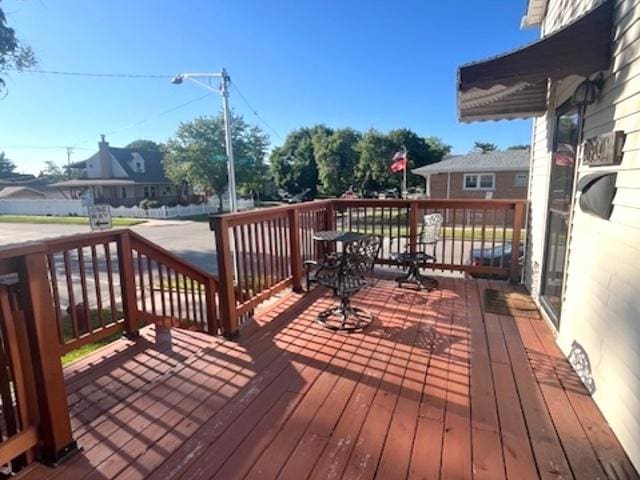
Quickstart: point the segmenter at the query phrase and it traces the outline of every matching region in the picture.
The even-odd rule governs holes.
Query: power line
[[[247,99],[242,93],[234,82],[232,80],[231,85],[250,110],[258,119],[262,123],[281,140],[284,141],[283,137],[268,123],[263,119],[253,107]]]
[[[7,149],[13,149],[20,150],[18,149],[39,150],[50,150],[65,149],[69,146],[57,145],[0,145],[0,149],[4,148]],[[77,147],[80,149],[87,150],[91,150],[86,147]]]
[[[193,99],[171,108],[158,113],[152,116],[120,128],[110,131],[106,132],[105,135],[114,135],[122,132],[134,127],[147,123],[151,121],[180,109],[184,107],[197,102],[212,95],[212,92],[210,92]],[[88,140],[84,142],[80,142],[78,145],[92,140]]]
[[[86,77],[103,78],[135,78],[146,79],[150,78],[163,79],[168,79],[173,78],[173,75],[163,74],[136,74],[114,73],[79,72],[71,71],[60,71],[52,70],[32,69],[19,71],[14,69],[13,71],[24,73],[31,73],[51,75]]]
[[[173,112],[177,110],[199,101],[212,95],[212,91],[205,94],[178,105],[136,122],[120,128],[106,132],[105,135],[113,135],[148,122]],[[95,140],[93,138],[77,142],[71,146],[67,145],[63,146],[59,145],[35,145],[31,146],[27,145],[0,145],[0,149],[4,148],[9,149],[55,150],[62,149],[66,150],[69,149],[91,150],[90,148],[78,146]]]

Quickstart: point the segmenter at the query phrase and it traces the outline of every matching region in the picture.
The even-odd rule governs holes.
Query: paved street
[[[131,227],[133,230],[205,270],[213,273],[216,271],[213,234],[209,229],[208,223],[204,222],[182,221],[155,221]],[[0,246],[10,244],[89,232],[89,226],[49,224],[22,224],[0,223]]]

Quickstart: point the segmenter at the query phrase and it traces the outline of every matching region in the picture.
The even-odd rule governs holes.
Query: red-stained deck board
[[[436,478],[476,479],[525,478],[638,478],[615,436],[555,343],[552,332],[544,321],[485,313],[482,305],[485,287],[512,289],[511,284],[458,278],[441,278],[438,290],[420,293],[397,289],[393,282],[382,280],[356,297],[354,302],[373,311],[377,320],[363,333],[338,334],[323,329],[313,321],[318,312],[336,302],[329,294],[318,289],[308,295],[288,294],[260,309],[236,343],[189,331],[173,330],[171,343],[155,345],[153,331],[146,328],[137,343],[122,340],[65,369],[75,435],[83,451],[55,470],[36,464],[19,475],[30,480],[67,479],[219,479]]]

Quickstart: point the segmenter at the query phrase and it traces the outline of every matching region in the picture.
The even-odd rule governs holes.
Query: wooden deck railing
[[[78,235],[0,249],[0,448],[0,466],[10,462],[14,472],[37,456],[50,463],[55,463],[75,449],[70,426],[69,415],[60,357],[69,351],[119,333],[135,336],[140,326],[149,323],[190,328],[214,334],[223,333],[217,320],[217,278],[129,230],[118,230]]]
[[[437,212],[444,216],[441,238],[434,251],[436,259],[431,268],[442,271],[460,271],[518,280],[525,201],[516,200],[357,200],[334,199],[248,211],[234,214],[215,215],[210,218],[210,225],[215,234],[218,268],[220,300],[220,319],[224,332],[233,333],[256,305],[289,286],[296,290],[302,289],[302,267],[304,260],[321,258],[324,245],[313,240],[314,232],[320,230],[347,230],[380,235],[383,241],[378,263],[382,265],[393,265],[393,253],[402,251],[417,238],[424,214]]]
[[[441,212],[445,220],[432,269],[465,271],[518,279],[518,261],[525,202],[520,201],[326,200],[211,217],[211,226],[215,233],[218,277],[212,275],[127,229],[94,233],[0,248],[0,464],[10,463],[15,470],[37,457],[53,464],[74,450],[60,356],[81,346],[121,333],[136,335],[140,326],[147,323],[196,329],[213,334],[236,335],[243,320],[251,315],[255,306],[287,287],[302,289],[303,261],[322,258],[324,245],[312,240],[315,231],[337,229],[371,233],[384,238],[379,264],[392,265],[392,253],[402,251],[418,234],[423,214]]]

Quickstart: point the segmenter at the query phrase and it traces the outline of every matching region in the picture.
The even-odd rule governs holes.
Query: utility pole
[[[228,159],[227,165],[228,171],[228,186],[230,201],[230,211],[234,213],[237,211],[235,169],[231,129],[231,122],[229,106],[229,86],[230,78],[224,67],[221,72],[211,73],[186,73],[178,75],[170,81],[174,84],[182,84],[185,79],[192,81],[201,87],[221,95],[223,100],[223,116],[225,132],[225,146]],[[212,78],[221,78],[221,84],[220,89],[216,89],[207,84],[198,79],[206,79],[210,80]]]
[[[71,161],[71,155],[73,152],[73,148],[71,147],[66,147],[67,159],[67,177],[70,178],[71,178],[71,173],[70,169]]]
[[[229,94],[228,85],[230,78],[225,69],[223,68],[221,72],[221,89],[223,108],[223,113],[225,132],[225,139],[226,151],[228,158],[227,167],[228,165],[228,179],[230,203],[230,211],[233,213],[237,211],[236,198],[236,191],[235,168],[231,129],[231,121],[228,103]]]

